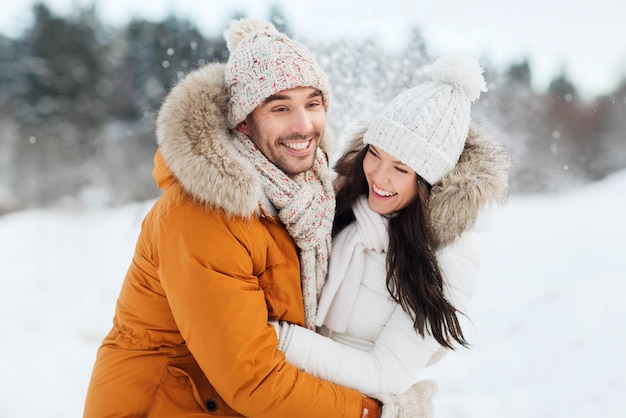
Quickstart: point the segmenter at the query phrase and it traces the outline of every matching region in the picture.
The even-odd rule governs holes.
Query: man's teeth
[[[373,188],[375,192],[379,195],[386,197],[388,197],[394,195],[395,193],[380,189],[374,185],[373,184]]]
[[[289,143],[285,143],[285,146],[289,147],[291,149],[300,151],[305,149],[308,147],[309,143],[309,141],[305,142]]]

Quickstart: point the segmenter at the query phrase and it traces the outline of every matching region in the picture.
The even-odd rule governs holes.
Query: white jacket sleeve
[[[414,330],[411,318],[398,304],[371,349],[367,351],[350,345],[347,337],[339,342],[301,327],[291,325],[288,340],[283,348],[288,362],[303,370],[323,379],[356,389],[365,394],[402,394],[419,379],[419,375],[426,366],[432,364],[431,357],[443,347],[429,334],[424,337]],[[478,258],[470,232],[466,234],[442,251],[438,256],[444,278],[446,297],[461,312],[465,311],[472,293]],[[359,312],[353,312],[352,316],[358,320]]]
[[[449,302],[459,311],[466,314],[474,288],[476,274],[479,264],[479,255],[474,243],[474,232],[467,232],[451,244],[440,251],[438,255],[438,260],[444,281],[444,293]]]
[[[480,263],[480,256],[475,241],[477,235],[486,231],[490,223],[493,212],[495,208],[494,204],[488,204],[481,211],[472,228],[463,233],[459,238],[446,247],[440,250],[437,256],[444,281],[444,293],[449,302],[461,313],[466,314],[469,307],[469,301],[472,296],[475,284],[475,279]]]
[[[440,347],[435,339],[428,335],[423,339],[414,329],[412,320],[398,305],[379,337],[371,350],[367,351],[338,342],[307,329],[293,325],[290,339],[285,350],[287,361],[303,370],[323,379],[358,390],[365,394],[383,393],[398,394],[405,392],[410,386],[418,380],[418,376],[432,355]]]

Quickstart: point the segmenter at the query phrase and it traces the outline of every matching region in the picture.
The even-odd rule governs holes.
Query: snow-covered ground
[[[496,213],[490,228],[480,240],[483,261],[471,311],[473,348],[452,353],[424,374],[440,382],[435,402],[437,418],[557,418],[625,417],[626,411],[626,303],[621,302],[626,294],[626,170],[601,182],[557,195],[512,196],[504,209]],[[0,374],[0,418],[65,418],[81,416],[84,397],[97,347],[111,325],[115,300],[132,252],[143,215],[153,202],[143,202],[115,209],[63,207],[14,213],[0,217],[0,357],[3,361]]]

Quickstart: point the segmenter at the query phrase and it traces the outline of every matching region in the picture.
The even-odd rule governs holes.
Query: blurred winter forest
[[[56,16],[43,3],[33,6],[33,24],[20,35],[13,38],[0,36],[0,213],[41,206],[85,204],[117,205],[156,197],[159,193],[151,177],[152,159],[155,148],[154,121],[160,104],[169,89],[187,73],[208,62],[225,61],[229,56],[221,34],[229,22],[218,28],[207,28],[202,32],[189,21],[172,16],[162,21],[132,20],[122,28],[103,25],[92,8],[80,9],[72,16]],[[532,69],[526,61],[512,63],[506,68],[494,68],[486,57],[479,57],[490,89],[473,107],[474,117],[504,143],[513,157],[511,193],[544,193],[558,191],[602,178],[626,165],[626,75],[611,94],[583,100],[565,74],[556,77],[546,91],[536,92],[531,85]],[[276,5],[268,10],[268,18],[279,28],[311,48],[328,74],[334,94],[328,124],[341,138],[332,157],[340,151],[342,141],[399,92],[425,79],[424,67],[435,59],[417,27],[413,30],[410,41],[402,51],[390,53],[372,39],[353,44],[340,40],[330,43],[311,43],[292,30],[280,9]],[[202,33],[216,33],[212,38]]]

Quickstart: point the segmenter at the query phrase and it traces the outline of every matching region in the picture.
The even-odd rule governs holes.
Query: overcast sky
[[[454,52],[469,52],[496,65],[507,65],[527,57],[532,67],[535,85],[540,89],[545,88],[551,79],[563,72],[575,83],[583,95],[595,95],[612,91],[626,72],[626,3],[612,0],[528,0],[517,2],[493,0],[229,0],[95,0],[101,18],[107,23],[122,24],[135,15],[157,20],[172,12],[180,16],[190,18],[208,35],[214,35],[236,9],[248,15],[266,19],[271,3],[280,5],[295,35],[303,38],[324,40],[340,38],[362,39],[368,36],[391,48],[403,45],[411,27],[420,29],[433,56]],[[30,24],[32,0],[2,0],[0,4],[0,32],[14,36]],[[92,4],[93,0],[45,0],[46,4],[57,14],[66,14],[80,5]]]

